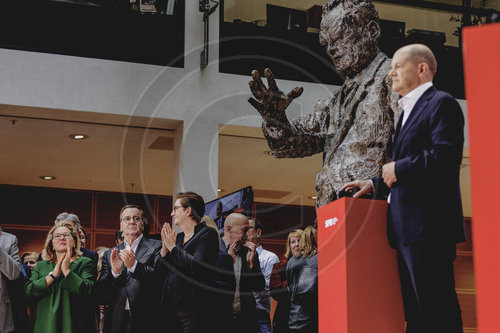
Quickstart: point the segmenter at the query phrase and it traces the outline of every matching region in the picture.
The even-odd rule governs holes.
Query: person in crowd
[[[87,236],[87,235],[84,229],[82,228],[80,228],[79,231],[79,235],[81,243],[81,247],[84,248],[86,248]]]
[[[26,252],[22,254],[21,258],[21,262],[25,265],[29,267],[29,273],[31,273],[36,265],[39,255],[37,252]]]
[[[174,219],[173,223],[182,231],[178,233],[171,228],[169,223],[165,223],[161,231],[162,246],[161,257],[158,262],[158,272],[163,278],[160,304],[161,317],[165,318],[169,332],[186,333],[215,331],[216,325],[212,328],[210,324],[214,323],[213,316],[209,315],[215,304],[212,291],[215,285],[213,270],[215,266],[219,249],[217,231],[207,226],[204,222],[200,222],[205,210],[205,202],[201,196],[193,192],[184,192],[177,195],[171,215]]]
[[[437,70],[437,62],[430,48],[421,44],[411,44],[397,50],[392,60],[392,89],[403,97],[398,101],[404,112],[398,121],[393,141],[392,161],[382,167],[382,176],[367,180],[358,180],[344,184],[343,189],[349,191],[360,189],[353,194],[354,198],[369,192],[389,193],[388,226],[388,238],[391,246],[397,250],[406,322],[406,333],[421,332],[463,332],[463,326],[460,307],[455,289],[453,262],[456,257],[456,244],[466,239],[462,208],[459,179],[464,140],[464,116],[459,104],[452,96],[435,88],[432,82]],[[441,190],[434,190],[438,183]]]
[[[290,306],[290,301],[287,289],[286,270],[286,266],[289,259],[290,258],[299,254],[299,243],[304,230],[296,229],[288,234],[284,259],[275,264],[271,273],[270,284],[271,295],[277,302],[272,323],[273,325],[273,333],[289,333],[288,321]]]
[[[247,233],[249,229],[249,222],[247,217],[239,213],[232,213],[227,216],[224,225],[224,235],[220,241],[220,250],[232,256],[236,284],[233,296],[233,318],[230,324],[229,332],[255,333],[257,328],[256,305],[253,292],[263,291],[265,287],[265,280],[260,268],[260,264],[256,250],[255,244],[247,240]]]
[[[18,253],[16,236],[3,232],[0,227],[0,299],[2,304],[0,307],[0,332],[4,332],[8,333],[15,332],[14,319],[11,307],[7,284],[8,280],[12,281],[18,279],[21,275],[21,269],[18,261],[20,257],[15,258],[12,254]]]
[[[152,331],[154,326],[156,300],[155,295],[159,293],[154,287],[154,269],[162,245],[159,240],[149,239],[143,235],[144,222],[143,224],[144,212],[136,205],[125,205],[120,212],[120,227],[124,236],[124,242],[105,252],[102,258],[101,274],[97,286],[101,301],[107,301],[109,308],[105,317],[104,332],[117,333],[146,332]]]
[[[104,328],[104,319],[107,311],[107,307],[106,302],[100,302],[105,304],[99,304],[98,307],[97,315],[98,325],[97,323],[98,331],[100,333],[102,333]],[[101,274],[102,266],[102,258],[105,252],[109,250],[109,249],[110,248],[101,246],[96,248],[96,252],[98,253],[97,276],[97,279],[99,279]]]
[[[254,292],[254,295],[256,303],[257,333],[271,333],[272,329],[270,316],[271,308],[270,279],[274,264],[279,262],[278,256],[274,253],[264,249],[261,244],[261,240],[263,228],[262,222],[256,218],[249,218],[248,241],[255,244],[261,270],[265,280],[265,287],[263,291],[259,292]]]
[[[122,232],[121,230],[117,230],[115,233],[115,242],[116,244],[114,245],[118,245],[120,244],[124,241],[124,237]]]
[[[58,214],[54,222],[55,225],[59,224],[68,223],[76,230],[80,239],[80,230],[82,229],[79,217],[73,213],[65,212]],[[81,246],[80,250],[83,256],[92,259],[96,266],[98,261],[98,256],[96,252],[85,248]]]
[[[47,236],[44,247],[46,259],[38,262],[34,269],[30,280],[25,284],[25,291],[29,298],[36,302],[36,313],[34,333],[80,333],[95,332],[95,322],[89,322],[86,313],[93,310],[88,307],[89,302],[85,300],[90,296],[96,277],[95,265],[91,259],[82,256],[80,249],[80,241],[78,232],[69,224],[57,224],[52,227]]]
[[[229,254],[219,248],[218,251],[217,259],[214,270],[215,290],[214,289],[215,295],[214,299],[215,303],[214,308],[218,310],[215,315],[218,319],[217,332],[222,333],[230,333],[230,324],[232,321],[234,292],[236,284],[233,266],[233,259]],[[219,230],[216,223],[208,216],[206,214],[201,220],[216,231],[220,239]]]
[[[287,286],[290,297],[290,311],[288,324],[290,333],[318,333],[318,267],[317,244],[317,230],[312,226],[307,226],[304,230],[299,243],[299,254],[290,258],[287,264],[286,275],[288,284]]]

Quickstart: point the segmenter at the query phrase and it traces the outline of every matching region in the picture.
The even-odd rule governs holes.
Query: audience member
[[[29,274],[31,275],[31,273],[36,265],[39,255],[37,252],[24,252],[21,257],[21,261],[24,265],[28,266],[29,270]]]
[[[286,274],[288,283],[287,287],[290,295],[290,302],[289,329],[290,333],[314,333],[318,332],[318,285],[317,281],[318,269],[317,244],[317,230],[312,226],[308,226],[301,237],[299,245],[299,254],[289,259],[286,270]]]
[[[205,210],[205,203],[202,197],[193,192],[178,193],[171,215],[174,219],[173,223],[182,230],[177,234],[168,223],[164,224],[161,233],[162,244],[161,257],[157,264],[159,273],[164,276],[160,304],[161,317],[166,320],[169,332],[189,333],[194,332],[209,332],[217,330],[215,325],[212,329],[210,325],[213,321],[213,316],[209,315],[214,309],[215,302],[212,292],[215,284],[213,270],[216,263],[219,246],[218,232],[207,226],[204,222],[200,222]]]
[[[233,318],[230,325],[230,332],[250,333],[254,333],[257,327],[256,310],[256,304],[253,292],[265,290],[265,281],[261,271],[258,257],[254,243],[247,241],[247,233],[249,229],[249,222],[246,216],[239,213],[230,213],[226,219],[224,225],[224,235],[220,242],[220,249],[230,254],[233,259],[233,265],[235,276],[236,285],[233,298]]]
[[[98,324],[97,322],[98,332],[102,333],[104,328],[104,322],[105,316],[107,312],[107,302],[99,302],[104,304],[98,304],[98,311],[97,316]],[[109,248],[107,247],[101,247],[103,246],[95,248],[98,254],[97,275],[97,279],[99,279],[101,274],[102,266],[102,258],[105,252],[109,250]]]
[[[232,256],[219,248],[216,264],[214,270],[214,276],[216,288],[215,291],[216,294],[214,298],[215,303],[214,308],[218,310],[215,315],[218,319],[217,333],[230,333],[230,325],[232,321],[233,307],[234,291],[236,286]],[[216,230],[219,237],[219,243],[220,241],[219,231],[216,224],[209,216],[205,215],[201,220],[206,222],[207,226],[211,227]]]
[[[30,279],[25,286],[25,291],[29,298],[33,299],[37,305],[34,333],[66,333],[79,332],[86,333],[95,331],[95,323],[89,323],[87,313],[92,310],[88,308],[89,302],[85,300],[90,296],[96,277],[95,266],[91,259],[82,256],[80,249],[80,241],[78,233],[70,224],[57,224],[52,227],[47,236],[44,247],[46,259],[37,263]]]
[[[64,212],[59,214],[56,218],[54,222],[55,225],[59,224],[68,223],[75,229],[80,240],[80,230],[82,229],[79,217],[73,213]],[[98,261],[98,256],[96,252],[88,249],[82,246],[80,249],[82,256],[92,259],[92,260],[96,266]]]
[[[21,275],[21,270],[18,262],[19,258],[15,259],[10,253],[18,253],[17,247],[17,238],[13,235],[3,232],[0,227],[0,298],[2,305],[0,308],[0,332],[7,332],[5,333],[15,332],[14,319],[11,307],[7,284],[8,279],[10,281],[18,279]]]
[[[290,301],[287,289],[286,270],[287,262],[291,257],[299,254],[299,243],[304,231],[300,229],[296,229],[288,234],[286,246],[286,251],[284,255],[284,259],[274,265],[270,280],[270,285],[271,295],[277,302],[272,323],[273,325],[273,333],[289,333],[288,323],[290,306]]]
[[[271,307],[270,278],[274,264],[279,262],[278,256],[274,253],[264,249],[261,244],[262,231],[263,225],[261,221],[256,218],[249,218],[249,222],[248,241],[255,244],[260,264],[260,267],[265,279],[265,287],[263,291],[258,292],[254,292],[255,299],[256,303],[257,333],[272,333],[270,315]]]
[[[148,332],[153,330],[155,316],[154,295],[159,293],[154,288],[154,269],[161,247],[161,241],[147,238],[143,235],[144,221],[143,223],[144,213],[137,205],[125,205],[120,212],[120,228],[124,236],[124,242],[105,252],[102,258],[102,265],[101,274],[98,284],[99,295],[108,302],[109,308],[105,317],[104,332],[118,333],[141,332]]]
[[[87,235],[84,229],[82,228],[80,228],[79,231],[79,235],[81,243],[81,247],[84,248],[86,248],[87,236]]]
[[[124,239],[124,238],[123,234],[121,230],[117,230],[115,233],[115,241],[116,245],[118,245],[122,243],[123,243]]]

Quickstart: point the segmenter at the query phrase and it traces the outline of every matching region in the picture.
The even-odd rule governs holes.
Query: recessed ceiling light
[[[47,175],[45,176],[40,176],[39,178],[43,180],[54,180],[57,178],[53,176],[49,176]]]
[[[317,196],[310,196],[309,198],[313,200],[316,200],[317,198]]]
[[[84,134],[71,134],[70,133],[69,138],[76,140],[80,140],[87,139],[88,137],[88,135]]]
[[[222,192],[224,190],[220,188],[219,189],[218,187],[217,192]]]

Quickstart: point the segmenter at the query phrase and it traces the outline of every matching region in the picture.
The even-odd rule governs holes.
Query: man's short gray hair
[[[61,213],[55,218],[54,224],[58,224],[61,222],[59,221],[68,220],[74,222],[77,228],[77,229],[81,229],[81,224],[79,218],[76,214],[65,212]]]

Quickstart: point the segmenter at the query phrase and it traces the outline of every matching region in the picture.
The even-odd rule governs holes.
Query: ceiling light
[[[309,199],[316,200],[317,198],[317,196],[310,196]]]
[[[54,180],[57,178],[53,176],[49,176],[47,175],[45,176],[40,176],[39,178],[43,180]]]
[[[70,133],[69,138],[76,140],[80,140],[87,139],[88,137],[88,135],[84,134],[71,134]]]
[[[217,192],[222,192],[224,190],[220,188],[219,189],[218,187]]]

